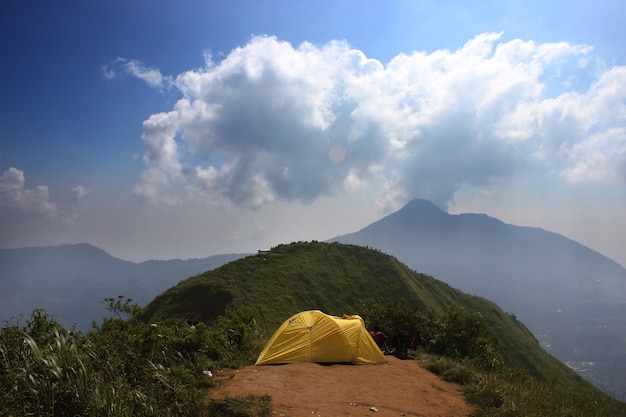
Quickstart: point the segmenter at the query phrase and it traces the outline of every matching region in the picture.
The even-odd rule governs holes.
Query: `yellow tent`
[[[274,333],[257,359],[256,365],[260,365],[299,362],[338,363],[386,363],[385,358],[365,327],[363,319],[357,315],[349,316],[345,315],[341,318],[328,315],[318,310],[313,310],[297,313],[283,323]]]

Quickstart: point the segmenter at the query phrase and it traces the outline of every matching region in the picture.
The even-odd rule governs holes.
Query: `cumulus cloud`
[[[626,67],[589,68],[592,50],[589,46],[516,40],[501,42],[502,34],[489,33],[476,36],[456,51],[442,50],[398,55],[386,65],[339,41],[317,46],[306,42],[296,47],[273,37],[261,36],[230,52],[220,63],[207,58],[205,67],[180,74],[172,82],[182,96],[169,112],[151,115],[143,124],[145,170],[134,191],[148,200],[178,202],[190,197],[254,207],[278,200],[311,202],[322,196],[365,189],[377,192],[383,206],[414,197],[426,197],[444,207],[463,184],[492,189],[494,183],[528,169],[559,173],[565,181],[623,181],[626,162]],[[157,71],[123,59],[116,64],[157,88],[169,82]]]
[[[49,192],[47,186],[39,185],[31,189],[25,188],[25,177],[23,171],[15,168],[11,167],[0,176],[0,216],[23,215],[27,215],[46,216],[53,217],[59,214],[59,210],[55,204],[50,201]]]

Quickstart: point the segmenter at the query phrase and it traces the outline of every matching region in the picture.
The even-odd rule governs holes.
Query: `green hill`
[[[6,323],[0,330],[0,416],[130,415],[207,416],[271,416],[271,397],[267,395],[238,396],[207,404],[207,391],[216,387],[209,371],[253,364],[265,341],[288,316],[305,309],[320,309],[330,314],[359,313],[370,326],[381,325],[391,335],[417,331],[433,341],[427,348],[414,350],[421,366],[448,381],[460,384],[467,401],[476,408],[473,415],[498,417],[559,416],[582,417],[626,416],[626,404],[609,397],[542,350],[527,328],[492,302],[460,292],[430,276],[414,272],[394,258],[377,251],[352,245],[313,242],[281,245],[257,256],[250,256],[178,283],[143,308],[123,296],[104,300],[111,315],[85,334],[66,329],[43,310],[34,310],[24,325]]]
[[[524,369],[541,380],[577,390],[596,390],[593,386],[580,378],[577,374],[544,351],[526,327],[489,300],[465,294],[432,277],[411,270],[395,258],[375,250],[353,245],[301,242],[277,246],[267,253],[247,257],[183,281],[160,295],[144,308],[142,320],[155,321],[177,318],[200,322],[211,321],[224,314],[229,306],[247,311],[267,337],[287,318],[300,310],[319,309],[330,314],[357,314],[362,301],[373,297],[392,300],[427,311],[443,313],[453,307],[459,307],[468,311],[480,313],[506,347],[505,360],[507,365]]]

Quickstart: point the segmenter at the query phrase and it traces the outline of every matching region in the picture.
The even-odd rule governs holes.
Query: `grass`
[[[164,293],[143,309],[122,298],[105,300],[113,315],[86,334],[74,333],[65,329],[43,311],[36,310],[23,328],[7,323],[0,331],[0,416],[55,416],[82,415],[115,416],[228,416],[259,417],[271,414],[271,399],[268,395],[236,397],[205,403],[206,391],[213,388],[213,381],[202,372],[226,367],[235,368],[252,364],[275,328],[293,313],[308,309],[320,309],[331,314],[360,313],[368,324],[379,323],[391,329],[403,324],[418,327],[428,339],[435,339],[430,355],[421,361],[423,366],[445,379],[462,385],[468,401],[476,407],[475,416],[626,416],[626,404],[611,399],[542,350],[525,326],[487,300],[466,295],[431,277],[410,270],[394,258],[377,251],[357,246],[311,242],[277,246],[267,256],[251,256],[184,281]]]
[[[228,397],[221,399],[211,400],[207,408],[207,415],[214,417],[266,417],[272,415],[271,398],[268,394],[263,395],[250,395],[244,396]]]
[[[263,337],[269,338],[274,330],[287,318],[302,310],[319,309],[329,314],[363,314],[363,302],[373,297],[403,304],[424,312],[444,313],[452,308],[459,308],[480,314],[489,324],[505,347],[504,360],[508,366],[527,369],[531,374],[544,381],[556,380],[567,389],[595,391],[595,387],[581,379],[576,373],[545,352],[527,328],[492,302],[483,298],[467,295],[432,277],[411,270],[395,258],[379,251],[359,246],[316,242],[298,242],[274,247],[268,254],[243,258],[184,281],[160,295],[144,309],[143,320],[156,321],[171,317],[192,321],[209,321],[223,315],[229,306],[246,312],[249,320],[254,322]]]
[[[475,409],[473,417],[541,417],[548,416],[587,417],[626,416],[626,405],[609,397],[600,391],[574,391],[565,389],[557,384],[542,382],[522,370],[506,369],[495,372],[487,372],[467,362],[438,356],[428,355],[425,359],[420,359],[420,365],[447,381],[461,385],[467,400]]]
[[[64,328],[44,312],[36,310],[25,328],[7,324],[0,332],[0,416],[32,416],[49,417],[77,415],[120,416],[201,416],[205,409],[203,401],[207,389],[213,388],[213,381],[204,374],[202,370],[237,366],[250,363],[260,346],[252,328],[240,322],[236,314],[229,315],[210,326],[202,324],[192,327],[181,321],[155,324],[140,323],[131,316],[106,319],[87,334],[73,333]],[[113,310],[136,314],[137,309],[127,303],[113,300]]]

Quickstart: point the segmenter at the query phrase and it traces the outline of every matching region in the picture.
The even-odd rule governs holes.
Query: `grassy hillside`
[[[267,338],[282,321],[297,311],[317,308],[333,314],[361,313],[368,324],[380,324],[383,329],[417,330],[438,342],[414,351],[420,365],[448,381],[460,384],[467,401],[476,408],[472,416],[491,417],[567,416],[572,417],[626,416],[626,405],[605,395],[542,350],[523,325],[487,300],[466,295],[433,278],[411,271],[392,257],[360,246],[315,243],[284,244],[261,256],[251,256],[185,281],[165,292],[144,309],[123,296],[104,300],[111,316],[85,334],[66,329],[43,310],[35,310],[24,325],[6,323],[0,330],[0,416],[29,416],[52,417],[73,415],[130,416],[213,416],[263,417],[272,415],[271,395],[237,396],[207,403],[207,391],[216,387],[211,372],[253,364]],[[509,349],[502,354],[503,344]]]
[[[246,257],[184,281],[160,295],[143,310],[143,320],[154,321],[177,318],[200,322],[213,320],[224,314],[229,305],[248,312],[267,337],[287,318],[300,310],[319,309],[330,314],[360,314],[359,307],[363,301],[372,297],[397,301],[410,306],[416,306],[421,310],[442,313],[454,306],[480,313],[506,347],[505,360],[507,365],[523,368],[541,380],[559,385],[567,389],[584,390],[596,390],[574,372],[545,352],[524,325],[489,300],[465,294],[432,277],[411,270],[395,258],[375,250],[353,245],[299,242],[275,247],[268,253]]]

